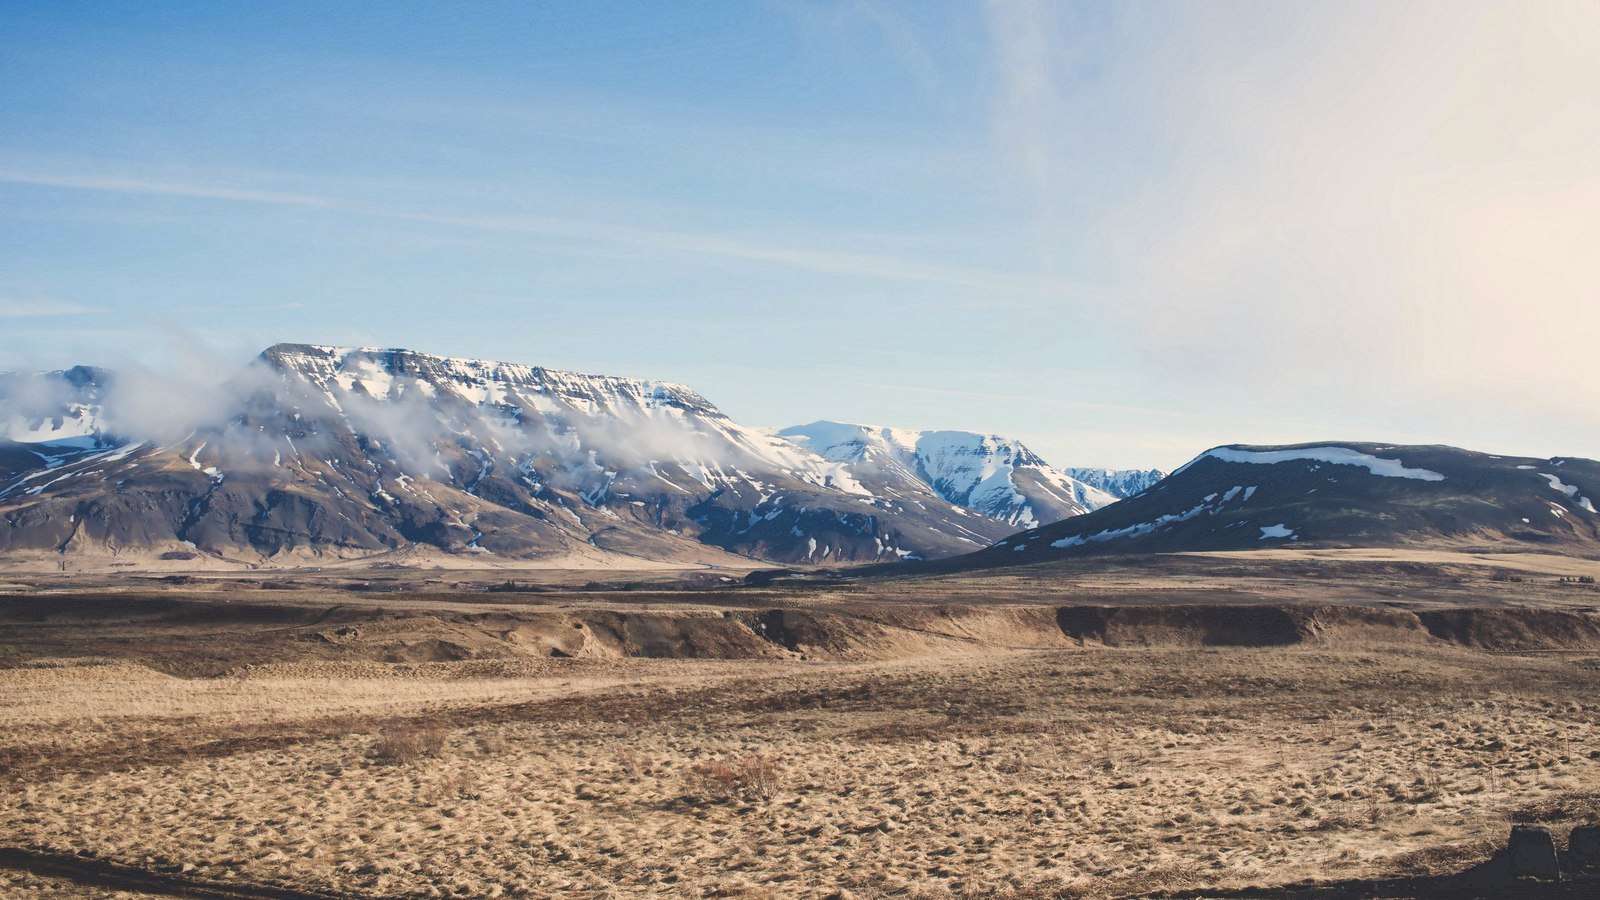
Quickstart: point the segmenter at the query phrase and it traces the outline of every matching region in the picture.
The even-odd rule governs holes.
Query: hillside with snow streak
[[[1571,457],[1540,459],[1499,456],[1440,446],[1398,446],[1356,443],[1314,443],[1278,447],[1226,446],[1206,451],[1165,479],[1129,499],[1085,515],[1009,537],[968,560],[977,565],[1024,564],[1080,554],[1255,550],[1269,548],[1424,548],[1466,550],[1556,552],[1600,558],[1600,517],[1593,498],[1600,497],[1600,461]]]

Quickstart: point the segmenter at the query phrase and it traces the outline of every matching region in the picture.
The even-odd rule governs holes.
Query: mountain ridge
[[[848,467],[763,430],[737,424],[694,390],[678,383],[595,375],[489,360],[437,356],[410,350],[285,343],[266,348],[243,372],[219,386],[132,403],[113,373],[88,368],[84,378],[54,375],[60,415],[20,402],[27,388],[0,395],[0,434],[32,439],[0,443],[0,553],[191,557],[243,563],[378,556],[421,546],[458,559],[554,560],[600,556],[649,561],[716,556],[783,562],[844,563],[937,557],[978,549],[1016,529],[947,501],[926,485],[862,483]],[[165,431],[142,434],[123,405],[169,413]]]

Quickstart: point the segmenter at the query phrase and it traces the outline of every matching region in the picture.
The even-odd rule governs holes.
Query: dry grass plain
[[[622,897],[1120,897],[1452,872],[1488,855],[1515,821],[1567,825],[1600,817],[1600,649],[1497,652],[1379,631],[1287,646],[1213,646],[1167,629],[1118,647],[1049,629],[1050,613],[1001,603],[982,615],[925,612],[896,618],[862,608],[854,643],[778,646],[758,659],[638,658],[622,626],[616,653],[550,657],[551,641],[504,629],[504,653],[471,644],[457,619],[418,607],[343,613],[370,644],[330,642],[331,609],[306,622],[253,615],[223,620],[166,610],[159,621],[86,614],[67,622],[18,613],[0,623],[0,896]],[[564,596],[539,607],[538,629],[573,628],[579,601]],[[418,662],[394,647],[440,646],[433,630],[472,658]],[[732,602],[694,607],[710,620],[731,621]],[[689,649],[738,649],[694,636]]]

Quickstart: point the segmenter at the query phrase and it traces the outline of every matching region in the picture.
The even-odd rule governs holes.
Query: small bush
[[[506,735],[493,731],[487,731],[476,735],[476,747],[479,755],[493,757],[505,755],[513,751],[513,743]]]
[[[447,735],[441,727],[399,726],[380,735],[369,753],[374,761],[385,764],[399,764],[427,757],[437,757],[442,755]]]
[[[624,775],[631,780],[637,780],[644,775],[651,775],[655,774],[656,764],[652,758],[630,747],[625,747],[618,750],[615,754],[615,760]]]
[[[475,801],[481,799],[482,794],[478,779],[466,771],[457,770],[446,774],[432,787],[430,801],[432,806],[443,806],[455,801]]]
[[[782,782],[782,768],[773,757],[761,754],[748,754],[695,764],[689,769],[688,776],[691,790],[696,796],[714,800],[725,800],[737,798],[766,800],[775,795]]]

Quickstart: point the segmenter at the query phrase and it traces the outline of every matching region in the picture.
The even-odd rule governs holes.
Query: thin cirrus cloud
[[[42,319],[96,315],[103,311],[80,303],[50,298],[0,296],[0,319]]]
[[[757,243],[703,232],[656,229],[577,219],[522,215],[482,213],[460,214],[390,207],[326,195],[250,188],[221,184],[151,178],[10,170],[0,170],[0,183],[83,191],[147,195],[302,208],[394,220],[588,243],[620,245],[676,253],[684,253],[833,274],[970,289],[1002,290],[1010,294],[1039,294],[1052,288],[1047,282],[1012,275],[947,266],[923,260],[852,251]]]

